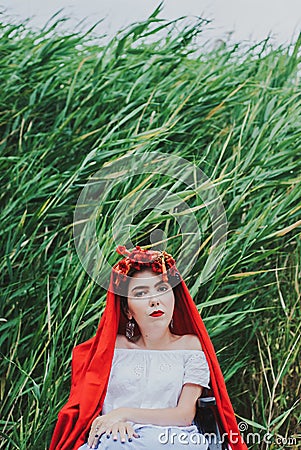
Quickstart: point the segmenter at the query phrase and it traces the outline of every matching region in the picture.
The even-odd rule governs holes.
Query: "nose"
[[[154,305],[159,305],[160,303],[159,299],[157,297],[156,299],[152,298],[151,297],[150,302],[151,307],[156,306]]]

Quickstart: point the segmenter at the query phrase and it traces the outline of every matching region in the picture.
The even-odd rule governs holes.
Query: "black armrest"
[[[197,401],[197,403],[198,407],[203,408],[205,408],[211,406],[216,406],[216,401],[215,397],[211,397],[213,396],[209,397],[199,397]]]
[[[199,397],[197,401],[196,414],[194,420],[194,422],[201,433],[205,434],[209,444],[208,450],[229,450],[227,443],[222,441],[219,425],[219,418],[216,406],[216,400],[214,396],[207,397]]]
[[[202,433],[212,433],[216,434],[217,430],[217,425],[215,416],[216,412],[216,401],[215,397],[199,397],[197,401],[196,415],[194,420],[197,426]]]

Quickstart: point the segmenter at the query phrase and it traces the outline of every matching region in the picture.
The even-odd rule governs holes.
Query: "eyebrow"
[[[146,289],[150,287],[148,286],[137,286],[135,287],[131,290],[132,292],[136,290],[137,289]],[[158,285],[163,283],[164,284],[168,284],[162,280],[160,280],[160,281],[156,283],[154,287],[157,287]]]

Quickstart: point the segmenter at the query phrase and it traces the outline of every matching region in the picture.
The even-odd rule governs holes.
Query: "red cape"
[[[120,310],[120,298],[113,291],[111,278],[111,284],[107,294],[107,304],[95,337],[75,347],[72,356],[72,381],[69,399],[58,415],[58,419],[51,441],[50,450],[76,450],[86,442],[92,422],[101,412],[106,392],[114,351],[116,337],[117,333],[124,334],[126,320]],[[227,433],[228,437],[234,436],[231,445],[232,450],[247,450],[247,446],[241,440],[233,409],[227,392],[223,376],[213,346],[203,322],[186,286],[185,282],[183,280],[174,288],[175,298],[175,308],[173,318],[173,332],[180,335],[187,334],[194,334],[198,336],[209,365],[212,391],[216,399],[217,407],[222,428],[221,433]]]

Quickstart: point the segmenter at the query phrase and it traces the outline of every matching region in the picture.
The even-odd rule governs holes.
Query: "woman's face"
[[[173,315],[175,299],[171,285],[167,282],[162,282],[162,274],[156,274],[150,269],[146,269],[142,271],[135,272],[129,282],[128,289],[128,318],[134,318],[139,326],[140,330],[149,329],[153,326],[167,328],[169,325]]]

